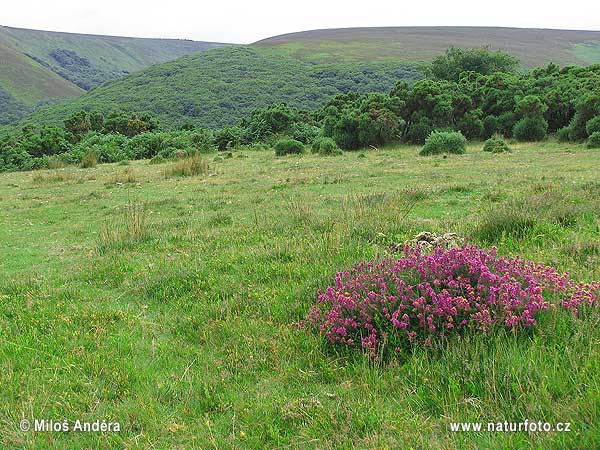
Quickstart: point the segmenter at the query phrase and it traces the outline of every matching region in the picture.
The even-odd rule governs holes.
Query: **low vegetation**
[[[459,132],[434,131],[425,139],[425,144],[420,152],[420,155],[425,156],[443,154],[462,154],[466,152],[467,139]]]
[[[207,174],[209,169],[208,162],[198,153],[194,153],[194,154],[180,158],[168,165],[164,170],[165,177],[170,177],[179,176],[183,177],[201,175]]]
[[[505,140],[501,135],[496,134],[490,138],[485,141],[483,148],[483,150],[487,152],[495,153],[512,152],[508,144]]]
[[[475,327],[454,332],[420,326],[416,305],[408,310],[410,331],[418,332],[412,345],[401,326],[404,312],[397,317],[400,329],[382,315],[375,324],[398,334],[377,340],[390,352],[375,350],[380,359],[369,357],[370,348],[331,345],[322,332],[294,328],[318,301],[317,291],[362,261],[399,260],[395,246],[427,230],[439,237],[453,232],[468,239],[469,250],[413,259],[420,261],[492,261],[522,259],[553,267],[579,284],[600,280],[597,238],[600,201],[596,153],[577,143],[514,143],[510,159],[481,151],[481,143],[468,144],[462,157],[416,157],[419,145],[389,146],[330,159],[309,152],[300,157],[275,158],[272,149],[233,151],[233,157],[214,162],[215,176],[164,177],[164,169],[179,158],[157,165],[132,159],[127,167],[100,163],[91,170],[73,166],[54,170],[74,177],[54,182],[52,171],[0,173],[0,252],[3,256],[0,274],[0,350],[6,370],[1,370],[0,448],[300,448],[597,448],[597,425],[600,333],[597,310],[582,306],[575,314],[561,302],[569,296],[543,288],[544,301],[532,317],[536,325],[522,329],[535,302],[535,288],[495,279],[505,269],[478,264],[486,286],[523,291],[517,332],[497,321],[484,333],[474,328],[488,320],[435,312],[435,327],[466,320]],[[121,433],[22,433],[17,424],[43,414],[56,418],[120,421]],[[521,421],[571,422],[571,433],[452,433],[449,422]],[[490,319],[510,319],[506,301],[490,310]],[[113,183],[128,168],[135,175],[136,183]],[[458,267],[444,264],[458,283],[467,282]],[[427,275],[438,301],[442,289]],[[418,284],[420,278],[407,276],[406,284]]]

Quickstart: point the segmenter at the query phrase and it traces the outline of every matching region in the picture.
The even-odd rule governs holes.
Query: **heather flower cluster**
[[[582,307],[600,304],[600,283],[578,283],[570,279],[569,273],[560,273],[554,268],[517,258],[506,259],[498,256],[495,248],[488,251],[474,246],[464,246],[447,250],[439,247],[430,254],[423,254],[420,249],[406,246],[403,258],[360,263],[353,270],[338,273],[332,286],[318,292],[318,303],[310,309],[306,319],[298,326],[311,325],[321,331],[331,343],[352,346],[362,346],[374,356],[380,346],[385,345],[399,351],[402,346],[422,342],[427,345],[445,335],[467,329],[486,331],[499,326],[517,330],[534,326],[539,312],[549,308],[564,307],[577,314]]]

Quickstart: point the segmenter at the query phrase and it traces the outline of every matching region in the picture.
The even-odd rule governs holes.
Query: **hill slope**
[[[0,26],[0,88],[3,92],[0,96],[0,123],[6,123],[40,103],[78,96],[84,92],[104,82],[153,65],[175,59],[181,56],[216,47],[224,44],[178,40],[132,38],[88,35],[20,29]]]
[[[167,127],[190,123],[205,127],[217,127],[235,123],[255,109],[279,102],[285,102],[303,109],[317,108],[334,94],[353,91],[362,92],[390,90],[399,79],[413,80],[420,77],[417,65],[387,61],[319,64],[297,60],[273,50],[237,46],[221,48],[180,58],[174,61],[154,66],[121,79],[109,82],[68,103],[41,110],[32,115],[31,120],[36,123],[60,123],[72,113],[84,109],[90,111],[97,110],[105,113],[117,109],[152,113]]]
[[[561,65],[579,64],[584,65],[600,62],[600,31],[582,31],[481,27],[385,27],[381,28],[355,28],[318,30],[287,34],[270,38],[257,42],[255,46],[277,48],[293,56],[306,60],[375,60],[392,58],[410,61],[424,61],[431,60],[451,46],[466,48],[488,46],[494,49],[506,51],[518,57],[524,66],[531,67],[546,65],[551,62]]]

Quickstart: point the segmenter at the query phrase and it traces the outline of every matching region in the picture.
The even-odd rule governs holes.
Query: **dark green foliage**
[[[225,127],[219,130],[214,133],[214,138],[216,146],[219,151],[224,151],[239,145],[242,141],[243,130],[239,127]]]
[[[576,103],[575,113],[569,124],[570,129],[569,134],[570,140],[575,141],[580,141],[584,140],[588,137],[587,126],[587,122],[600,115],[600,95],[598,90],[595,91],[597,92],[588,94]]]
[[[21,119],[31,112],[27,106],[20,102],[7,92],[0,85],[0,125],[8,124]]]
[[[322,118],[324,136],[333,138],[342,149],[352,150],[368,146],[376,146],[399,140],[404,124],[404,120],[400,116],[404,103],[399,98],[382,94],[367,94],[362,96],[355,94],[347,94],[334,97],[326,106],[316,113],[316,118]]]
[[[497,116],[491,115],[485,117],[483,121],[484,130],[482,137],[487,138],[492,136],[500,131],[499,120]]]
[[[541,100],[538,96],[532,95],[528,95],[523,98],[517,102],[516,108],[516,112],[520,117],[529,118],[543,118],[545,113],[549,109]]]
[[[497,134],[486,140],[484,144],[483,151],[494,153],[511,152],[511,149],[501,135],[497,135]]]
[[[464,154],[466,151],[466,139],[460,132],[444,131],[434,131],[426,139],[425,144],[420,153],[420,155],[424,156],[442,154],[446,153],[451,154]]]
[[[241,121],[241,127],[245,129],[244,136],[244,143],[251,143],[262,142],[274,135],[285,132],[290,130],[292,124],[296,121],[298,113],[287,105],[283,103],[269,106],[265,108],[253,111],[249,119]]]
[[[307,145],[313,143],[317,137],[321,129],[316,125],[303,122],[296,122],[291,126],[290,135],[293,139],[300,141]]]
[[[483,119],[483,111],[478,108],[467,111],[461,118],[456,121],[456,128],[468,139],[480,139],[484,134],[485,129]]]
[[[518,66],[518,61],[515,57],[503,52],[493,52],[486,48],[463,49],[457,48],[449,48],[444,55],[438,57],[432,62],[430,70],[432,77],[443,80],[458,81],[463,72],[475,72],[481,74],[487,75],[498,72],[504,72],[511,73],[515,71]]]
[[[546,138],[548,129],[548,123],[542,118],[531,118],[527,117],[520,120],[515,125],[513,129],[513,136],[520,141],[531,142],[540,141]]]
[[[548,108],[537,95],[528,95],[518,101],[515,110],[517,116],[522,118],[515,124],[513,131],[513,136],[518,140],[531,142],[536,141],[540,141],[546,138],[548,130],[548,122],[543,118]]]
[[[600,148],[600,131],[595,131],[588,137],[587,144],[587,148],[595,149]]]
[[[107,133],[112,133],[121,134],[130,137],[143,133],[155,130],[157,126],[155,119],[148,114],[129,113],[121,111],[112,111],[104,120],[104,131]]]
[[[91,131],[91,126],[90,119],[88,113],[84,111],[80,111],[72,115],[72,116],[65,120],[64,125],[66,131],[71,133],[75,138],[78,141],[85,135]]]
[[[586,130],[588,135],[591,135],[596,132],[600,132],[600,115],[599,115],[587,121],[586,126]]]
[[[281,139],[274,145],[275,151],[276,156],[282,156],[290,154],[300,154],[304,152],[305,148],[302,142],[291,139]]]
[[[328,99],[337,94],[351,92],[388,92],[399,79],[414,80],[422,77],[416,64],[393,61],[312,63],[297,60],[275,50],[237,46],[220,48],[180,58],[174,61],[153,66],[115,81],[111,81],[68,103],[36,112],[33,117],[35,122],[59,124],[78,110],[96,110],[106,114],[114,110],[123,110],[141,113],[151,112],[165,128],[175,128],[188,123],[204,128],[216,129],[221,127],[234,125],[244,118],[249,118],[253,111],[283,102],[294,108],[309,110],[322,106]]]
[[[569,125],[558,130],[556,134],[557,137],[559,142],[567,142],[571,140],[571,128]]]
[[[340,155],[344,152],[337,146],[336,142],[332,138],[324,137],[318,137],[314,142],[312,146],[312,152],[317,153],[324,155]]]

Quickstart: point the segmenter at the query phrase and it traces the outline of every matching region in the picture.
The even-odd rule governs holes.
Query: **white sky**
[[[270,0],[211,0],[207,1],[173,0],[44,0],[3,0],[0,10],[0,25],[47,30],[99,34],[146,37],[175,38],[240,43],[250,43],[260,39],[284,33],[314,29],[364,26],[500,26],[600,30],[600,0],[543,1],[531,0],[474,1],[470,0],[346,0],[296,0],[289,2]]]

